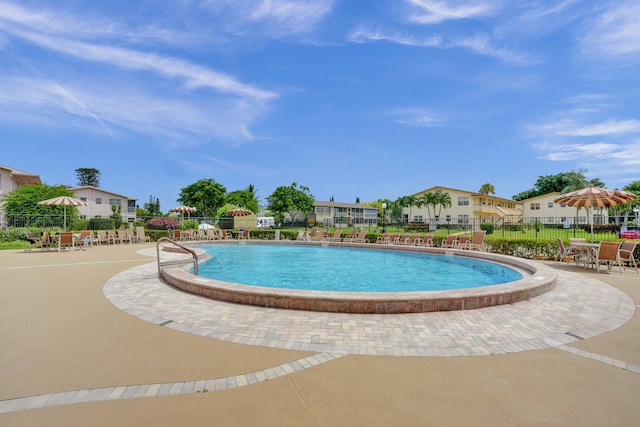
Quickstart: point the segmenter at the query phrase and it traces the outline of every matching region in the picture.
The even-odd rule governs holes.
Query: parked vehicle
[[[273,217],[258,217],[257,220],[257,229],[270,229],[275,227],[275,218]]]

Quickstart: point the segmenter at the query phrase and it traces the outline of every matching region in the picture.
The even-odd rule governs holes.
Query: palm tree
[[[442,207],[443,208],[450,208],[452,205],[451,196],[447,193],[437,193],[436,196],[436,203],[434,209],[437,207],[438,211],[436,216],[439,217],[441,212]]]
[[[495,189],[493,185],[489,183],[484,183],[486,184],[483,184],[478,192],[479,193],[485,195],[490,195],[490,194],[494,195],[495,193]]]
[[[431,208],[434,207],[434,213],[435,211],[436,197],[436,193],[424,193],[420,198],[422,205],[426,206],[427,208],[427,215],[429,220],[433,219],[432,218],[431,212]]]

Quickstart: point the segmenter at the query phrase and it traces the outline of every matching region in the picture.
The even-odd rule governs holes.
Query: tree
[[[315,200],[308,187],[302,185],[298,187],[297,183],[293,182],[291,186],[282,186],[277,188],[271,195],[267,197],[268,209],[277,214],[289,213],[293,223],[297,212],[309,212],[313,211],[313,204]]]
[[[449,208],[452,206],[452,202],[451,197],[449,193],[445,193],[439,192],[441,193],[436,193],[436,197],[434,209],[437,208],[437,212],[436,216],[439,217],[441,213],[442,208]]]
[[[215,216],[217,209],[224,205],[224,201],[226,192],[226,188],[214,180],[210,178],[208,179],[202,179],[181,189],[177,201],[182,204],[194,207],[205,217]]]
[[[436,193],[425,193],[420,197],[422,205],[426,206],[427,210],[427,215],[428,219],[434,218],[431,215],[431,209],[433,206],[434,210],[434,214],[435,212],[435,208],[437,200],[437,196]]]
[[[234,205],[237,207],[242,207],[250,210],[256,214],[259,208],[258,202],[255,198],[253,193],[247,190],[237,190],[227,194],[225,197],[225,203]]]
[[[75,170],[78,181],[78,186],[92,186],[98,188],[100,187],[100,177],[101,173],[98,169],[92,168],[79,168]]]
[[[587,180],[584,175],[587,171],[582,169],[578,171],[565,172],[554,175],[539,176],[535,184],[533,189],[527,190],[518,194],[513,196],[513,200],[519,201],[529,198],[554,192],[564,193],[588,187],[604,187],[604,183],[600,179],[596,178],[591,180]]]
[[[61,196],[73,196],[73,193],[69,191],[65,185],[51,186],[43,184],[37,184],[33,185],[26,185],[10,192],[4,197],[3,202],[7,220],[9,226],[22,226],[22,217],[27,216],[31,216],[29,225],[36,227],[47,226],[53,225],[43,219],[45,215],[54,215],[59,218],[59,224],[52,224],[62,226],[64,208],[61,206],[47,206],[38,204],[38,202],[48,199]],[[77,208],[69,205],[66,210],[68,218],[73,218],[77,213]]]
[[[493,185],[489,183],[486,183],[482,185],[478,192],[479,193],[485,195],[494,195],[495,193],[495,189]]]
[[[149,202],[144,204],[144,210],[145,210],[147,214],[146,216],[161,216],[162,214],[160,208],[160,203],[159,199],[154,197],[151,194],[149,197]]]

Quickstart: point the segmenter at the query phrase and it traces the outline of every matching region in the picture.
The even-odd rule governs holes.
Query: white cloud
[[[407,19],[412,22],[420,24],[437,24],[449,20],[468,19],[491,14],[494,10],[494,6],[490,2],[466,1],[449,1],[427,0],[405,0],[410,9]]]
[[[631,119],[625,120],[617,120],[611,119],[604,122],[592,124],[584,124],[578,123],[572,119],[564,119],[559,121],[545,124],[528,126],[529,131],[535,134],[550,136],[585,137],[604,136],[611,136],[627,134],[640,133],[640,120]]]
[[[305,33],[313,30],[333,9],[334,0],[247,0],[243,1],[231,0],[223,0],[214,2],[206,2],[206,8],[220,15],[226,30],[235,33],[263,33],[272,37],[280,37],[288,34]]]
[[[163,141],[172,141],[195,145],[205,142],[212,138],[238,142],[253,139],[247,127],[267,111],[230,97],[211,98],[201,101],[185,101],[178,97],[169,94],[153,95],[141,91],[139,87],[131,88],[120,84],[115,92],[112,85],[105,82],[91,81],[80,86],[75,79],[65,82],[17,77],[1,77],[0,82],[0,121],[26,125],[55,127],[61,124],[87,129],[95,133],[104,133],[117,136],[120,129],[127,129],[140,134],[153,135]]]
[[[598,57],[617,57],[624,61],[640,61],[640,3],[635,1],[622,3],[613,2],[614,6],[606,10],[598,16],[596,20],[588,26],[582,39],[582,49],[585,54]]]
[[[347,38],[350,42],[359,43],[364,43],[368,41],[387,41],[393,43],[410,46],[427,47],[438,47],[441,43],[441,39],[438,37],[430,37],[421,39],[411,36],[407,33],[393,32],[387,32],[360,27],[349,34]]]
[[[389,111],[386,115],[392,118],[395,123],[416,127],[433,127],[442,126],[444,122],[441,116],[429,110],[416,108],[407,108],[405,109],[398,109]]]
[[[486,34],[479,34],[472,37],[460,38],[452,42],[452,46],[467,48],[480,55],[492,57],[496,58],[508,63],[519,64],[528,64],[535,62],[530,54],[524,54],[505,48],[496,47],[493,43],[493,40]]]

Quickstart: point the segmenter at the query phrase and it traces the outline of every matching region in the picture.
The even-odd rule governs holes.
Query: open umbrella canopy
[[[39,204],[51,206],[88,206],[87,202],[68,196],[60,196],[55,198],[44,200],[37,203]]]
[[[558,196],[554,201],[562,205],[574,207],[583,207],[587,208],[594,207],[607,207],[620,205],[628,203],[636,199],[635,194],[621,190],[612,190],[594,187],[589,187]]]
[[[591,240],[593,243],[593,223],[589,213],[589,208],[603,208],[625,204],[635,200],[637,197],[635,194],[621,190],[612,190],[594,187],[589,187],[561,195],[554,200],[554,202],[567,206],[579,208],[583,207],[587,209],[591,227]]]
[[[87,202],[68,196],[60,196],[54,198],[45,200],[38,202],[38,204],[50,206],[64,206],[64,212],[63,227],[66,232],[66,206],[88,206]]]
[[[237,208],[230,210],[226,213],[230,216],[249,216],[254,214],[252,211],[244,208]]]
[[[197,208],[183,205],[176,207],[169,210],[169,212],[179,213],[183,214],[187,213],[188,214],[193,213],[197,211]]]

